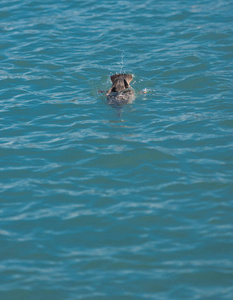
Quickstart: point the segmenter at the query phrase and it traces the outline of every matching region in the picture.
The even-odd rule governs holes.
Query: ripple
[[[75,1],[43,2],[28,0],[2,1],[0,35],[1,83],[0,134],[1,179],[0,188],[1,250],[1,294],[4,299],[139,299],[204,299],[209,298],[232,299],[232,157],[232,33],[232,1],[218,1],[214,4],[208,0],[195,3],[180,1]],[[108,107],[104,94],[98,94],[98,90],[106,91],[111,86],[110,75],[123,72],[133,73],[132,85],[136,94],[135,102],[120,109]]]

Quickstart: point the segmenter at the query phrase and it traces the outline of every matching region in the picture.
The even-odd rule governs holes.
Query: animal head
[[[112,86],[110,90],[110,92],[120,92],[130,87],[130,85],[129,85],[133,78],[134,77],[130,74],[116,74],[111,76]]]

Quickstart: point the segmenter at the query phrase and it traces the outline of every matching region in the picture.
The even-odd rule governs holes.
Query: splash
[[[124,61],[125,51],[123,50],[121,54],[121,58],[120,67],[121,65],[120,73],[123,73],[124,67]]]
[[[121,51],[120,55],[121,57],[119,62],[117,63],[118,67],[117,69],[119,70],[119,69],[121,70],[117,73],[124,73],[124,65],[125,51],[123,50],[119,50]]]

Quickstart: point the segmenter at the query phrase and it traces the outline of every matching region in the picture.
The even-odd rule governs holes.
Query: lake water
[[[147,299],[165,300],[196,299],[233,300],[233,82],[233,2],[225,0],[169,1],[143,0],[88,0],[84,1],[46,0],[0,0],[0,101],[0,169],[1,173],[0,188],[0,298],[6,300]],[[111,86],[110,75],[121,72],[131,73],[134,77],[132,84],[137,98],[132,104],[116,108],[109,106],[103,93]]]

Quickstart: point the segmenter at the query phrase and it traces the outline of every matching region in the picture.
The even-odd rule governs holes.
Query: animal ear
[[[126,80],[125,78],[124,80],[125,88],[129,88],[129,85],[127,81]]]
[[[124,78],[126,81],[128,85],[130,85],[128,84],[132,81],[133,77],[132,74],[124,74]]]
[[[114,82],[118,77],[122,77],[126,80],[128,84],[132,81],[133,77],[133,75],[131,74],[115,74],[111,76],[111,81]]]
[[[121,76],[121,74],[114,74],[116,75],[112,75],[111,78],[112,84],[116,79],[117,78],[120,76]]]

